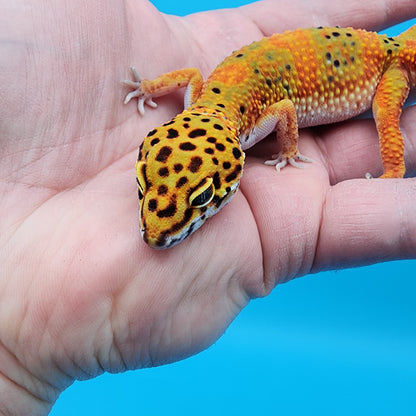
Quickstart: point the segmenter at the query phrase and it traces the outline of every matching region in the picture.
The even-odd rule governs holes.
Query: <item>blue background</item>
[[[297,415],[416,415],[416,261],[400,261],[356,269],[322,273],[305,277],[277,287],[268,298],[254,301],[240,314],[220,340],[207,350],[186,360],[167,366],[115,375],[106,374],[90,381],[77,382],[63,393],[52,411],[51,416],[96,415],[264,415],[268,414]],[[204,2],[152,0],[161,11],[181,15],[210,8],[233,7],[252,1],[223,0]],[[403,25],[388,32],[393,35],[405,30]]]

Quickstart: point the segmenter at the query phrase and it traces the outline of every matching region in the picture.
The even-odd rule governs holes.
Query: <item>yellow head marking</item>
[[[242,172],[244,156],[235,130],[216,114],[207,114],[203,112],[185,111],[171,121],[156,129],[152,130],[144,140],[140,150],[136,168],[140,205],[140,226],[144,240],[153,248],[166,248],[175,245],[192,233],[229,201],[237,189]]]

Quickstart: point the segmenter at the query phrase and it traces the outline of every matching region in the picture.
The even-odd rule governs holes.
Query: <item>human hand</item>
[[[302,170],[287,168],[280,173],[262,163],[273,151],[274,141],[265,141],[249,151],[240,188],[233,201],[192,236],[173,249],[155,252],[143,243],[139,234],[134,166],[138,145],[147,132],[181,110],[182,96],[159,98],[159,108],[140,119],[134,106],[121,106],[126,91],[119,82],[128,76],[129,66],[135,64],[143,77],[152,77],[173,69],[196,66],[206,75],[232,50],[267,35],[288,29],[328,24],[376,29],[416,14],[415,1],[395,1],[387,19],[383,3],[376,8],[358,1],[342,2],[261,2],[235,10],[210,12],[182,18],[161,15],[147,2],[77,1],[3,3],[1,49],[1,155],[0,310],[0,414],[46,414],[61,391],[77,379],[91,378],[105,371],[113,372],[171,362],[198,352],[216,340],[251,297],[264,296],[278,283],[316,271],[416,255],[414,204],[416,191],[414,179],[369,181],[362,178],[366,171],[381,172],[376,132],[373,120],[359,120],[301,132],[300,150],[316,161]],[[409,149],[415,146],[414,107],[405,110],[401,122]],[[410,151],[407,160],[408,172],[415,172],[416,153]],[[313,10],[324,10],[318,17]]]

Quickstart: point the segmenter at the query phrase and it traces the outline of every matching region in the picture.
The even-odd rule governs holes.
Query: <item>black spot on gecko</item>
[[[328,75],[328,82],[330,82],[330,83],[334,82],[334,78],[331,74],[329,77]]]
[[[220,94],[221,92],[221,90],[219,88],[215,87],[213,89],[212,87],[212,92],[214,92],[216,94]]]
[[[339,60],[334,60],[334,62],[333,63],[336,68],[337,68],[341,65],[340,64]]]
[[[179,163],[178,163],[174,165],[174,169],[175,173],[179,173],[183,168],[183,165]]]
[[[176,120],[172,120],[168,122],[163,124],[163,126],[168,126],[174,123],[175,121]]]
[[[228,137],[227,136],[226,141],[229,143],[234,143],[232,139]]]
[[[187,169],[193,173],[199,172],[198,171],[201,166],[203,162],[202,158],[198,156],[196,156],[191,158],[191,161]]]
[[[225,151],[226,147],[225,148],[224,144],[220,143],[216,143],[216,145],[215,146],[218,151]]]
[[[201,137],[206,135],[207,131],[204,129],[195,129],[190,132],[189,131],[188,137],[191,138]]]
[[[172,148],[168,146],[163,146],[159,151],[155,159],[158,161],[163,163],[167,161],[168,157],[170,156],[172,152]]]
[[[332,32],[332,35],[335,37],[339,37],[340,35],[340,33],[338,32]]]
[[[219,189],[221,185],[220,177],[218,172],[216,172],[213,177],[213,182],[215,189]]]
[[[209,148],[205,148],[204,152],[207,154],[210,154],[211,155],[215,153],[214,150],[215,149]]]
[[[158,188],[158,194],[159,196],[167,194],[168,190],[168,187],[165,185],[160,185]]]
[[[144,179],[147,190],[151,185],[152,184],[148,181],[146,169],[146,165],[144,164],[142,164],[141,169],[142,176]]]
[[[186,130],[187,129],[191,126],[187,123],[184,123],[183,126]]]
[[[260,72],[259,69],[255,68],[257,69],[254,69],[254,73],[257,74],[261,73]]]
[[[151,140],[150,145],[153,146],[159,143],[161,141],[157,138],[155,138]]]
[[[218,165],[219,163],[217,158],[213,157],[212,160],[212,161],[214,165]]]
[[[217,139],[213,137],[208,137],[207,140],[208,143],[216,143]]]
[[[168,218],[174,216],[177,210],[176,203],[170,203],[166,208],[157,212],[157,216],[160,218]]]
[[[186,117],[182,119],[184,120],[183,121],[187,122],[191,121],[191,118],[187,117]]]
[[[210,119],[208,118],[204,118],[200,120],[201,122],[205,123],[210,122]]]
[[[176,232],[182,229],[184,225],[188,223],[191,218],[192,218],[193,210],[192,208],[188,208],[185,212],[182,220],[175,224],[168,230],[167,229],[167,233],[172,232]]]
[[[331,40],[331,36],[329,35],[325,35],[325,38],[329,40],[330,38]]]
[[[242,169],[241,165],[238,164],[230,174],[225,177],[225,181],[228,183],[236,179],[239,173]]]
[[[221,108],[225,108],[225,105],[220,103],[216,104],[216,105]]]
[[[239,160],[241,156],[241,150],[236,147],[234,147],[232,151],[233,155],[237,161],[238,160]]]
[[[236,58],[240,58],[244,56],[244,54],[240,53],[236,55]]]
[[[150,137],[154,135],[155,133],[156,135],[157,129],[154,129],[150,131],[147,135],[147,137]]]
[[[346,34],[347,37],[352,37],[352,34],[348,32]]]
[[[326,58],[326,60],[331,61],[332,60],[332,56],[331,53],[327,52],[325,56]]]
[[[387,52],[387,54],[390,54],[388,55],[392,54],[392,50],[390,49],[388,49]]]
[[[188,181],[187,177],[183,176],[184,177],[179,178],[177,182],[176,183],[175,187],[178,189],[180,188],[188,182]]]
[[[244,106],[240,106],[240,113],[243,114],[245,113],[245,107]]]
[[[229,162],[223,162],[223,168],[227,170],[230,169],[231,165],[231,163]]]
[[[291,69],[291,68],[290,64],[286,64],[285,66],[286,70],[290,71]]]
[[[214,203],[215,203],[216,208],[219,209],[223,202],[225,197],[221,198],[220,198],[217,196],[215,196],[212,201]]]
[[[158,172],[159,176],[164,177],[169,176],[169,171],[167,167],[164,167],[160,168]]]
[[[272,87],[272,83],[271,79],[267,78],[266,81],[267,86],[271,88]]]
[[[220,131],[224,129],[223,128],[222,126],[218,124],[215,124],[213,125],[214,129],[215,129]]]
[[[156,211],[157,207],[157,200],[155,199],[150,199],[148,203],[148,209],[151,213],[152,212]]]
[[[168,139],[172,139],[177,137],[179,136],[179,132],[175,129],[172,129],[172,128],[168,130],[168,134],[167,137]]]
[[[193,144],[189,142],[184,142],[179,145],[179,148],[184,151],[192,151],[196,149],[196,146]]]

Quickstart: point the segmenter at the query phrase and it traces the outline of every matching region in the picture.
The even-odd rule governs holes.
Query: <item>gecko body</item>
[[[127,95],[125,102],[137,97],[139,113],[144,113],[145,105],[156,107],[153,98],[167,94],[185,86],[185,110],[170,121],[150,131],[140,147],[136,168],[139,195],[141,232],[146,243],[155,248],[168,248],[178,243],[198,229],[208,218],[220,210],[235,194],[243,171],[244,151],[275,131],[281,150],[278,156],[264,163],[274,165],[278,170],[289,164],[298,167],[301,162],[311,162],[298,152],[298,129],[345,120],[358,115],[372,108],[377,128],[385,178],[403,177],[405,171],[403,139],[399,127],[401,110],[410,90],[416,86],[416,25],[396,38],[353,28],[323,27],[284,32],[255,42],[236,51],[219,64],[205,82],[196,68],[181,69],[162,75],[152,80],[141,80],[133,69],[134,80],[124,82],[135,90]]]

